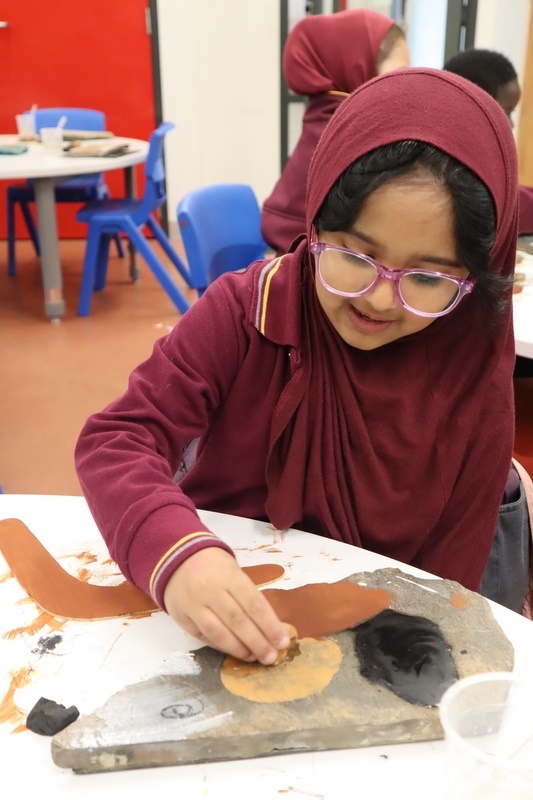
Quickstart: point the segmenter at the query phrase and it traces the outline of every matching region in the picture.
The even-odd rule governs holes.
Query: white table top
[[[213,799],[279,798],[281,792],[289,798],[355,798],[367,787],[375,798],[393,797],[397,800],[445,800],[446,762],[443,741],[334,751],[292,754],[264,758],[78,776],[55,766],[50,755],[50,739],[26,731],[14,733],[9,723],[0,724],[0,746],[3,786],[10,786],[9,800],[26,800],[30,797],[85,798],[142,800],[156,787],[159,796]],[[33,668],[28,686],[17,689],[14,700],[25,714],[42,695],[68,706],[75,704],[83,715],[95,709],[122,687],[165,670],[165,661],[202,644],[183,632],[160,611],[146,618],[62,623],[61,653],[41,655],[31,653],[39,639],[53,632],[50,628],[30,629],[39,613],[34,603],[20,603],[26,596],[15,580],[0,580],[0,700],[16,675]],[[270,562],[281,563],[287,571],[278,588],[289,588],[312,582],[334,582],[355,572],[394,566],[426,578],[427,574],[364,550],[295,530],[280,534],[264,523],[202,511],[206,524],[235,548],[241,566]],[[76,574],[83,551],[99,555],[103,561],[108,555],[83,498],[0,494],[0,519],[14,517],[22,520],[66,569]],[[530,674],[533,657],[533,623],[493,603],[495,617],[515,647],[515,672]],[[106,568],[99,563],[88,566],[101,581]],[[7,568],[0,554],[0,578]],[[15,637],[5,635],[17,628],[23,631]]]
[[[533,254],[520,252],[521,261],[516,265],[516,272],[524,275],[526,279],[522,291],[513,296],[513,309],[515,345],[517,355],[533,359]]]
[[[97,158],[93,157],[82,157],[76,158],[63,155],[51,155],[45,152],[41,142],[20,142],[16,135],[0,135],[0,144],[27,144],[29,148],[27,152],[19,155],[0,155],[0,179],[42,178],[47,177],[61,177],[108,171],[134,165],[145,161],[148,153],[148,142],[138,139],[119,137],[99,141],[103,143],[124,143],[130,146],[132,151],[122,156]]]

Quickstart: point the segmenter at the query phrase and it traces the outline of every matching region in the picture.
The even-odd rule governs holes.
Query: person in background
[[[459,53],[448,60],[444,66],[445,70],[464,77],[482,88],[499,103],[509,120],[512,128],[514,126],[512,115],[521,98],[521,91],[516,70],[510,60],[504,55],[496,51],[481,49],[470,49]],[[518,185],[518,235],[533,234],[533,187]],[[514,372],[514,378],[526,377],[533,378],[533,362],[527,358],[517,355]]]
[[[315,151],[309,171],[305,236],[283,257],[255,262],[244,271],[223,274],[155,346],[150,357],[132,372],[126,393],[86,421],[75,448],[75,462],[82,490],[111,555],[128,580],[148,594],[186,631],[213,647],[241,659],[271,664],[288,642],[287,633],[268,602],[240,568],[230,547],[203,523],[198,508],[268,521],[275,530],[296,528],[367,549],[432,572],[520,610],[529,581],[529,528],[512,529],[502,544],[498,523],[501,502],[505,512],[525,510],[525,494],[511,462],[514,428],[512,377],[514,349],[511,302],[517,228],[517,152],[509,123],[498,104],[476,85],[441,70],[407,69],[378,77],[350,95],[331,119]],[[195,461],[182,469],[194,441],[198,442]]]
[[[521,98],[521,91],[516,70],[510,60],[504,55],[495,51],[483,49],[470,49],[459,53],[449,59],[444,66],[445,70],[460,75],[481,87],[499,103],[509,120],[512,127],[514,127],[512,115]]]
[[[481,87],[499,103],[507,116],[512,127],[514,127],[512,115],[521,98],[521,91],[516,70],[510,60],[504,55],[495,51],[483,49],[469,49],[454,56],[448,60],[444,66],[444,70],[460,75]],[[518,235],[524,235],[533,234],[533,187],[519,185],[519,214]]]
[[[309,97],[303,119],[301,135],[272,192],[263,204],[261,226],[263,237],[271,249],[278,254],[286,252],[294,239],[306,230],[305,196],[308,169],[316,145],[329,120],[349,94],[371,78],[392,70],[409,66],[410,58],[408,46],[402,29],[390,18],[369,9],[355,9],[336,13],[307,16],[295,25],[286,41],[283,54],[283,74],[288,87],[296,94]]]

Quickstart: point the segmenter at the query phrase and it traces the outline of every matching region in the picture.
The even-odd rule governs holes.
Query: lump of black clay
[[[445,641],[438,626],[426,618],[408,615],[387,609],[355,628],[355,649],[359,662],[361,674],[371,682],[384,686],[409,703],[422,706],[436,706],[447,688],[458,679],[457,669],[451,655],[451,649]]]
[[[79,717],[79,711],[74,705],[68,708],[49,699],[41,697],[29,713],[26,722],[26,727],[30,730],[38,734],[52,736],[65,728],[73,722]]]

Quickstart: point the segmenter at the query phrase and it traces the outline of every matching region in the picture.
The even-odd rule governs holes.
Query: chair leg
[[[83,273],[77,312],[79,316],[89,316],[93,290],[94,290],[98,256],[100,246],[101,232],[100,227],[89,225],[86,250],[84,261]]]
[[[143,235],[139,231],[132,223],[130,231],[129,226],[127,232],[128,236],[140,254],[144,259],[171,299],[182,314],[189,310],[190,305],[171,278]]]
[[[7,189],[7,227],[8,249],[8,275],[13,276],[16,274],[15,248],[16,237],[15,220],[15,206],[17,201],[13,200],[9,188]],[[39,239],[36,225],[28,205],[25,201],[20,201],[20,206],[23,217],[35,250],[36,254],[40,255]]]
[[[25,202],[21,202],[20,205],[23,216],[35,250],[37,256],[40,256],[40,250],[39,237],[36,225],[28,204]]]
[[[153,234],[161,246],[165,253],[170,259],[178,271],[181,276],[191,288],[196,288],[191,281],[191,274],[189,269],[180,257],[172,245],[163,229],[154,217],[149,216],[146,224]]]
[[[107,233],[101,233],[97,256],[96,270],[94,287],[94,291],[100,291],[105,288],[107,275],[107,270],[109,255],[110,242],[112,235]],[[112,236],[115,238],[116,234]]]
[[[105,182],[103,182],[97,186],[97,198],[95,199],[101,200],[108,199],[110,196],[109,188]],[[124,258],[125,254],[123,244],[121,238],[119,234],[114,234],[112,237],[115,243],[117,251],[117,255],[121,258]]]
[[[8,275],[13,277],[16,273],[15,248],[15,205],[10,196],[9,189],[7,190],[7,227],[8,249]]]
[[[130,262],[130,267],[129,272],[132,283],[137,283],[140,279],[140,268],[135,257],[135,250],[132,245],[132,249],[131,251],[132,255],[132,259]]]
[[[119,234],[115,234],[114,233],[113,238],[115,242],[117,251],[117,255],[121,258],[124,258],[125,254],[125,253],[123,245],[122,240]]]

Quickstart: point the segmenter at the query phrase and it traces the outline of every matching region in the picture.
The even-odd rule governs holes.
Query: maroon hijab
[[[392,19],[368,9],[358,9],[329,14],[323,14],[307,16],[295,25],[287,38],[283,55],[283,70],[287,86],[299,95],[314,95],[334,90],[349,93],[377,75],[376,61],[383,38],[394,23]]]
[[[393,24],[393,20],[373,11],[358,9],[331,14],[315,15],[304,18],[293,28],[286,42],[283,57],[284,76],[289,87],[298,94],[310,96],[303,120],[301,135],[296,146],[271,194],[264,202],[261,223],[263,238],[276,253],[285,253],[295,238],[305,231],[305,194],[309,164],[322,132],[346,95],[377,74],[376,61],[383,38]]]
[[[422,331],[369,352],[346,346],[331,326],[317,301],[312,264],[305,241],[296,252],[284,257],[303,274],[305,351],[301,368],[287,386],[273,424],[267,472],[269,495],[267,510],[273,523],[282,528],[294,524],[396,558],[477,589],[490,552],[497,515],[510,465],[514,430],[512,379],[514,360],[511,296],[509,291],[504,313],[492,324],[475,289],[450,315],[437,320]],[[497,236],[491,252],[491,271],[509,276],[514,270],[517,227],[517,181],[516,148],[508,121],[498,104],[479,88],[450,73],[425,69],[412,69],[387,74],[364,85],[343,103],[324,132],[314,156],[309,172],[307,233],[333,183],[354,160],[376,147],[402,139],[416,139],[433,144],[463,163],[480,177],[493,197],[497,217]]]

